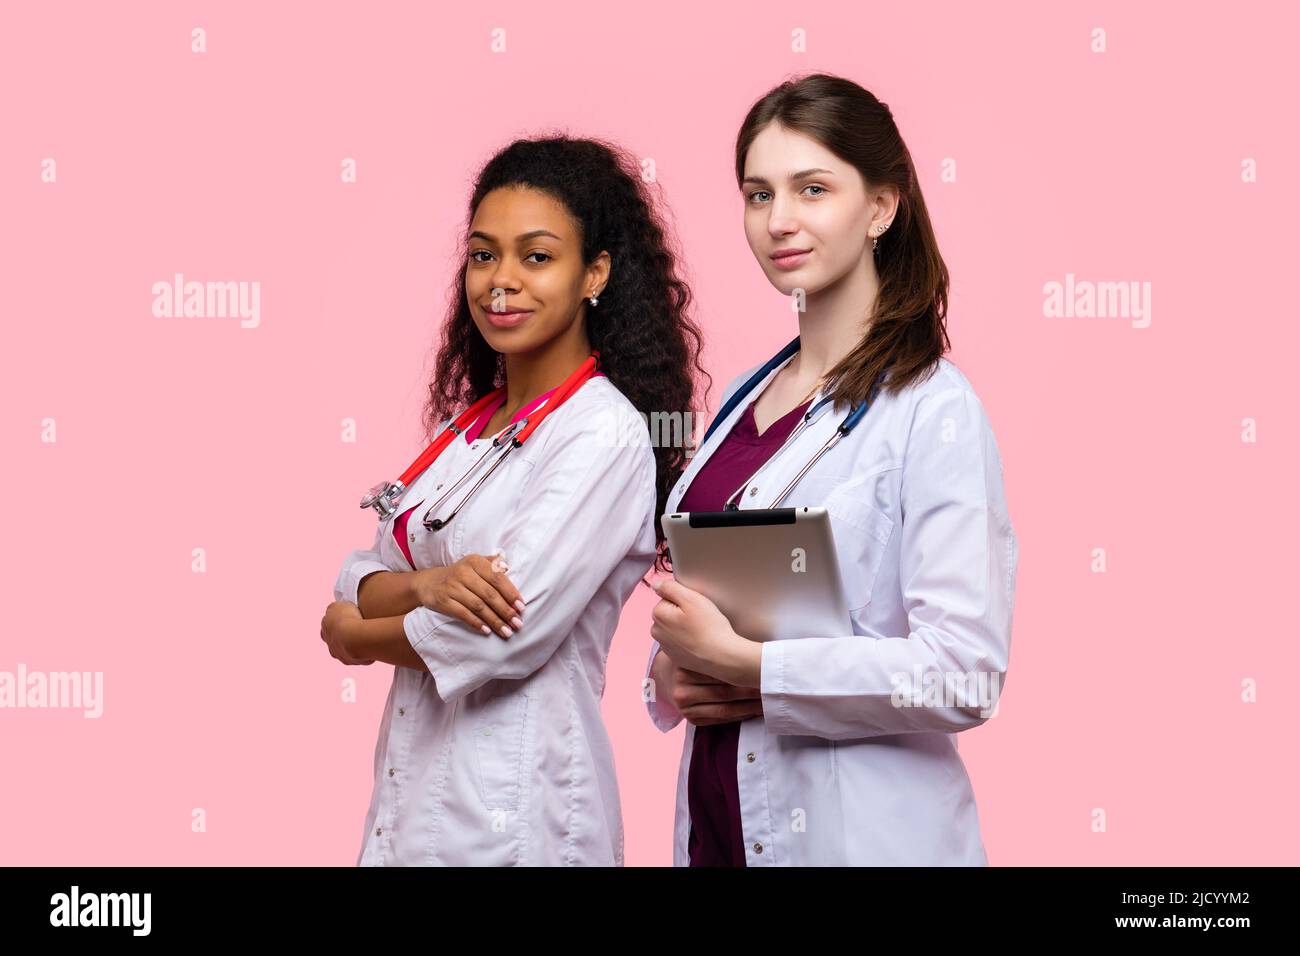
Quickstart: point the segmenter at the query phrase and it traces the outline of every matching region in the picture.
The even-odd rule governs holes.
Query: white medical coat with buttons
[[[428,532],[421,522],[445,483],[458,479],[481,454],[491,435],[468,445],[462,434],[404,493],[397,514],[421,501],[407,523],[413,569],[392,538],[392,518],[381,522],[373,546],[348,555],[336,580],[335,599],[356,602],[360,580],[375,571],[406,571],[450,564],[468,554],[505,553],[511,579],[525,599],[524,625],[507,640],[484,634],[443,613],[420,607],[404,616],[404,631],[428,670],[396,666],[374,753],[374,786],[357,865],[622,865],[623,831],[612,749],[600,712],[606,659],[623,604],[654,561],[655,463],[645,423],[631,403],[604,377],[590,379],[503,462],[445,529]],[[466,483],[438,513],[443,516],[470,485]]]
[[[780,506],[825,506],[830,514],[839,568],[850,606],[852,633],[764,643],[761,666],[763,716],[741,721],[736,768],[747,865],[987,865],[971,783],[957,750],[955,733],[980,725],[992,714],[988,691],[1001,689],[1008,666],[1018,548],[1005,501],[1001,457],[985,411],[966,377],[945,358],[933,375],[896,396],[883,391],[855,429],[813,467],[782,501]],[[757,475],[739,507],[765,508],[835,431],[848,409],[828,404],[811,424]],[[695,475],[781,366],[771,371],[728,416],[694,457],[666,503],[672,513]],[[673,864],[688,865],[688,772],[695,727],[688,722],[678,774]],[[683,719],[669,699],[646,702],[654,725],[666,733]],[[723,402],[759,368],[755,365],[728,385]]]

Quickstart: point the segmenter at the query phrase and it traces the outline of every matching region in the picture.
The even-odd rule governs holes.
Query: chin
[[[772,285],[783,294],[788,296],[792,295],[796,289],[802,289],[807,297],[822,289],[823,283],[821,277],[812,274],[806,275],[802,272],[796,273],[777,273],[771,277]]]
[[[545,341],[545,337],[540,337],[531,330],[501,330],[484,323],[476,323],[479,332],[490,348],[501,354],[514,354],[530,352]]]

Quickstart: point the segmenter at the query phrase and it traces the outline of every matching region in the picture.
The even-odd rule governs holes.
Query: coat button
[[[410,532],[409,535],[409,541],[412,543],[416,542],[415,541],[415,537],[416,537],[414,532]]]
[[[755,853],[760,854],[763,852],[763,846],[761,842],[756,842],[753,846]]]
[[[398,709],[399,716],[404,716],[405,714],[405,708],[403,707],[399,707],[399,711]]]
[[[751,497],[757,494],[759,489],[755,485],[750,489],[749,493]]]
[[[754,752],[749,752],[746,756],[747,761],[751,763],[756,760],[756,756]]]
[[[388,770],[388,774],[390,777],[394,776],[395,772],[395,768],[389,768]]]
[[[377,836],[382,835],[382,827],[378,827],[375,832]]]

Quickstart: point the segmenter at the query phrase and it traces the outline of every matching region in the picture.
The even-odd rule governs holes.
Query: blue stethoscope
[[[768,507],[775,508],[823,455],[852,431],[865,415],[874,402],[883,381],[883,375],[874,385],[866,401],[855,404],[834,432],[787,485],[773,500]],[[760,382],[770,373],[798,351],[801,340],[797,335],[790,343],[752,375],[726,402],[712,421],[701,443],[702,448],[717,428]],[[723,510],[739,510],[737,498],[743,494],[758,473],[783,452],[786,448],[833,398],[826,396],[816,403],[806,412],[799,423],[773,455],[738,488],[726,501]]]

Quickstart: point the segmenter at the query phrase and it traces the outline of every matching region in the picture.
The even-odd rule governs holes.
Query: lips
[[[504,311],[497,311],[490,307],[481,307],[485,316],[494,327],[502,329],[514,328],[522,324],[535,313],[531,310],[526,310],[515,307],[509,307]]]
[[[778,250],[771,254],[770,258],[776,268],[783,270],[790,270],[800,267],[810,256],[812,250],[804,249],[791,248]]]

